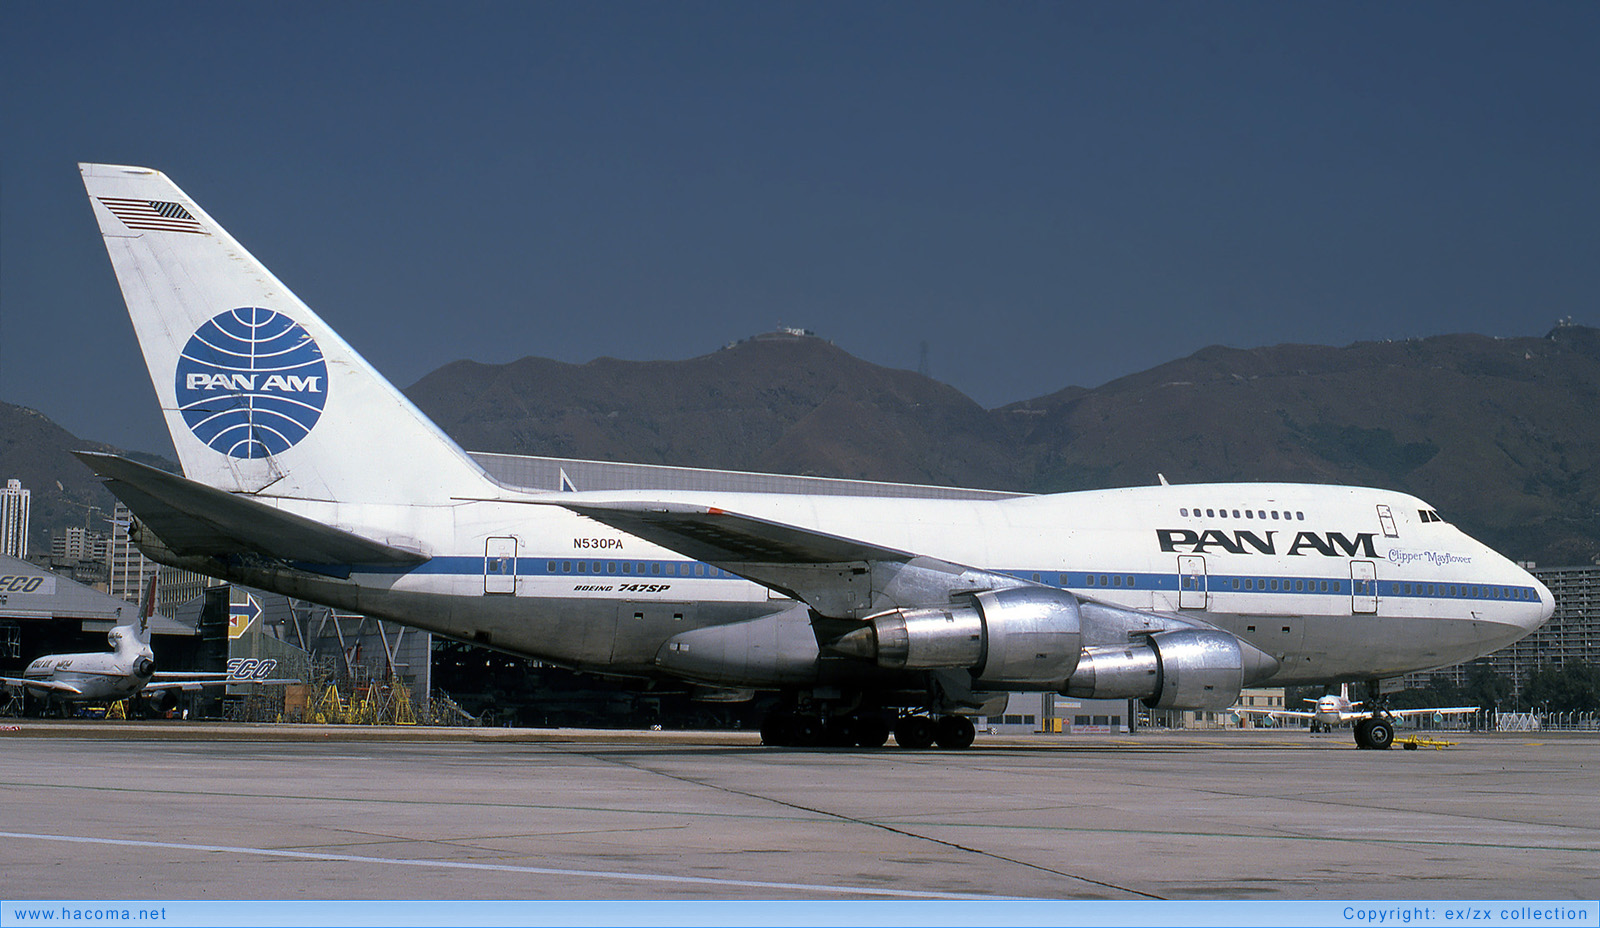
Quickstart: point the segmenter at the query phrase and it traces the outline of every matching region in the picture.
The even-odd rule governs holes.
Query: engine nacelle
[[[899,609],[870,617],[868,626],[849,633],[829,646],[836,652],[874,660],[882,667],[899,670],[966,669],[976,681],[990,686],[1017,688],[1056,688],[1074,672],[1082,649],[1078,601],[1067,591],[1026,587],[977,593],[969,604]]]
[[[817,681],[819,649],[807,609],[802,606],[746,621],[691,629],[674,636],[665,643],[656,656],[656,664],[666,671],[687,679],[716,685],[738,687],[758,686],[769,687],[813,683]]]
[[[164,713],[177,707],[178,693],[176,689],[164,689],[147,693],[144,697],[149,710],[158,713]]]
[[[1080,698],[1140,698],[1150,708],[1221,709],[1235,704],[1243,687],[1273,675],[1279,665],[1272,657],[1226,632],[1203,629],[1181,629],[1155,634],[1137,643],[1086,648],[1063,693]]]

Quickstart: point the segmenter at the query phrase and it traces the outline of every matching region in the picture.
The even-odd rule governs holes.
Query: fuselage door
[[[1374,562],[1365,560],[1352,560],[1350,564],[1352,585],[1352,611],[1356,614],[1376,614],[1378,610],[1377,583]]]
[[[1194,555],[1180,555],[1178,559],[1179,583],[1180,590],[1179,601],[1179,609],[1205,609],[1207,605],[1207,576],[1204,556]]]
[[[484,563],[484,593],[489,594],[516,594],[517,539],[513,537],[489,537],[486,542],[486,551]]]
[[[1380,504],[1376,507],[1379,520],[1385,537],[1392,538],[1398,537],[1397,526],[1392,514],[1391,508],[1387,505]]]

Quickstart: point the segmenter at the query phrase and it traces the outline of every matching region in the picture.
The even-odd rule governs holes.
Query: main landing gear
[[[975,728],[971,720],[963,716],[947,715],[936,718],[925,715],[905,715],[895,718],[891,727],[890,714],[867,712],[838,716],[822,716],[779,707],[768,714],[761,724],[762,744],[789,747],[842,747],[877,748],[885,745],[892,731],[896,744],[902,748],[925,749],[934,745],[944,749],[957,750],[969,747],[975,739]]]
[[[1357,746],[1364,749],[1389,749],[1394,741],[1393,723],[1385,716],[1375,715],[1359,720],[1354,727],[1354,735]]]

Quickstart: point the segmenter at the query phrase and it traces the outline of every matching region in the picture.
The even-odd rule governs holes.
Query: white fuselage
[[[1430,513],[1428,505],[1403,493],[1375,489],[1275,484],[1218,484],[1091,491],[993,500],[944,500],[753,493],[655,492],[661,502],[708,506],[1008,574],[1123,608],[1189,616],[1230,631],[1279,660],[1276,684],[1391,676],[1470,659],[1514,642],[1544,621],[1554,608],[1548,590],[1524,570]],[[499,498],[434,507],[354,506],[282,501],[283,508],[381,540],[426,539],[430,560],[413,570],[352,575],[363,607],[464,638],[464,629],[494,627],[493,644],[577,666],[605,664],[648,670],[662,641],[689,626],[730,621],[783,607],[760,585],[547,504],[549,495],[506,492]],[[637,494],[562,494],[562,499],[599,501]],[[603,627],[578,630],[599,616]]]
[[[46,655],[31,662],[23,673],[23,681],[59,684],[55,687],[23,684],[30,695],[62,702],[101,702],[129,698],[139,693],[150,681],[154,666],[152,649],[132,638],[125,628],[120,627],[113,632],[113,651]],[[78,691],[63,689],[60,684]]]

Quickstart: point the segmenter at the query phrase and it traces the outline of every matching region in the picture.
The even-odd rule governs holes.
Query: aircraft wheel
[[[795,743],[795,716],[790,712],[775,710],[768,713],[763,719],[760,730],[763,745],[792,747]]]
[[[1371,748],[1369,733],[1371,724],[1374,720],[1370,718],[1365,718],[1356,722],[1353,727],[1354,738],[1358,747],[1364,749]]]
[[[826,720],[823,725],[821,743],[830,747],[852,747],[856,745],[856,732],[857,720],[852,717],[846,716]]]
[[[1388,719],[1376,718],[1371,720],[1367,730],[1367,746],[1372,749],[1388,749],[1392,746],[1394,739],[1393,725]]]
[[[856,746],[863,748],[879,748],[886,744],[890,735],[890,726],[884,719],[875,716],[857,717],[854,727],[855,741]]]
[[[898,719],[894,726],[894,737],[898,746],[909,749],[926,749],[934,743],[936,732],[935,722],[925,716],[908,716]]]
[[[975,736],[975,728],[971,720],[964,716],[948,715],[940,718],[936,725],[935,740],[939,747],[951,750],[959,750],[967,748],[973,743]]]
[[[794,715],[792,725],[793,737],[792,746],[805,747],[814,747],[822,745],[824,741],[825,730],[822,719],[807,715]]]

